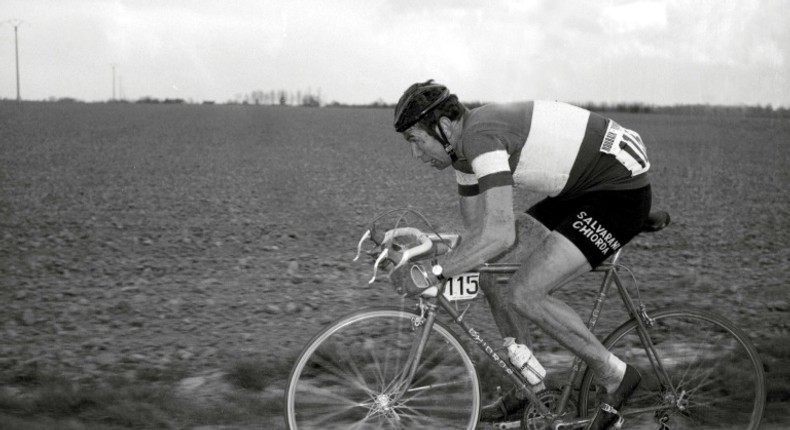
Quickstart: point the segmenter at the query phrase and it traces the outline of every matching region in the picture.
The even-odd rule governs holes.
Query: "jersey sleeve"
[[[478,195],[480,192],[478,182],[474,174],[472,173],[466,173],[456,169],[456,179],[458,186],[458,192],[460,196],[464,197],[468,197]]]
[[[477,195],[495,187],[504,186],[512,186],[514,183],[510,163],[510,156],[504,144],[493,135],[470,133],[463,140],[464,152],[471,165],[472,173],[456,172],[456,177],[458,184],[459,194],[463,196]]]

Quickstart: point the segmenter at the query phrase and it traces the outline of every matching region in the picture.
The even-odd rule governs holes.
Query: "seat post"
[[[594,327],[597,321],[604,302],[608,294],[609,289],[614,277],[615,265],[614,267],[615,258],[613,258],[612,263],[607,264],[605,268],[598,269],[597,271],[604,271],[604,276],[599,291],[594,303],[587,325],[588,329],[592,330]],[[619,256],[619,251],[614,256],[615,257]]]
[[[611,262],[610,264],[614,266],[619,258],[623,249],[623,247],[621,247],[615,252],[611,258]]]

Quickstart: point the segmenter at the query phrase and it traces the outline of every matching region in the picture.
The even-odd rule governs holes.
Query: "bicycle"
[[[356,311],[328,325],[305,346],[292,369],[285,392],[285,419],[287,429],[335,429],[424,428],[428,429],[477,428],[481,401],[481,387],[475,363],[457,334],[436,317],[441,310],[448,314],[451,320],[520,391],[530,401],[520,421],[484,424],[490,428],[553,429],[579,429],[588,425],[597,403],[593,373],[576,357],[562,387],[534,393],[523,375],[464,319],[467,309],[460,311],[454,304],[477,296],[481,274],[504,281],[518,269],[517,264],[487,264],[472,272],[457,276],[439,285],[415,292],[397,291],[402,295],[417,299],[414,310],[392,307],[373,308]],[[727,319],[713,312],[686,307],[676,307],[648,312],[640,297],[634,301],[619,274],[629,269],[618,263],[622,248],[594,271],[604,275],[587,324],[591,331],[613,284],[631,318],[607,336],[602,343],[616,355],[639,369],[644,379],[625,407],[620,410],[622,428],[685,429],[758,429],[766,399],[766,383],[761,360],[747,335]],[[460,238],[456,235],[425,233],[413,227],[396,227],[381,235],[375,231],[375,221],[360,241],[359,249],[370,238],[378,244],[370,253],[375,259],[373,281],[381,279],[376,270],[386,263],[395,266],[452,248]],[[651,214],[642,232],[657,232],[670,223],[666,211]],[[405,248],[398,240],[406,236],[416,238],[417,246]]]

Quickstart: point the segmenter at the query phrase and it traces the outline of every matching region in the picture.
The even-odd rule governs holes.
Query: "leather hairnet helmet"
[[[397,132],[403,132],[418,122],[439,105],[450,97],[450,92],[445,86],[429,80],[423,83],[416,83],[409,87],[401,97],[396,107],[394,125]]]

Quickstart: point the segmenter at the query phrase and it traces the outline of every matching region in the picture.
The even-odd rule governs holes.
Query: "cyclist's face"
[[[431,136],[419,126],[414,126],[404,132],[404,137],[410,142],[413,157],[419,159],[425,163],[429,163],[437,169],[441,170],[446,168],[451,165],[452,161],[451,157],[447,153],[441,143]]]

